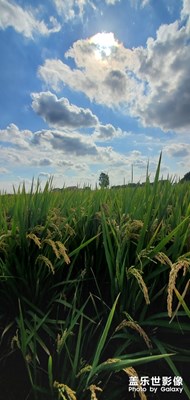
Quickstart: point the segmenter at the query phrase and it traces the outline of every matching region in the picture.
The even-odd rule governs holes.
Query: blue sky
[[[24,180],[28,188],[33,178],[39,178],[43,185],[48,178],[53,175],[53,186],[60,187],[74,185],[90,185],[95,186],[102,171],[108,173],[112,185],[130,182],[132,164],[134,181],[144,181],[148,160],[150,177],[153,179],[160,152],[163,153],[161,174],[165,177],[170,176],[182,177],[190,168],[190,0],[46,0],[46,2],[38,0],[0,0],[0,190],[11,191],[13,186],[18,187]]]

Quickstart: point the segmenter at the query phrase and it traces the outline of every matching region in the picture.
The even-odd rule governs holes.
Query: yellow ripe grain
[[[189,267],[190,263],[190,260],[184,259],[180,259],[179,261],[173,264],[169,275],[168,289],[167,304],[168,316],[171,317],[172,315],[172,308],[173,298],[173,294],[175,287],[177,277],[180,270],[183,269],[183,274],[184,276],[186,272]]]
[[[13,351],[15,344],[20,350],[20,343],[18,335],[18,329],[17,329],[15,334],[12,338],[11,343],[11,348]]]
[[[171,267],[172,269],[172,263],[171,261],[166,254],[162,252],[158,252],[155,257],[161,264],[167,265]]]
[[[60,396],[61,396],[63,400],[68,400],[66,399],[73,400],[77,400],[76,395],[75,397],[76,392],[71,389],[70,387],[65,384],[60,383],[56,381],[55,381],[53,385],[58,391]],[[65,395],[66,393],[67,397]]]
[[[37,235],[33,233],[30,233],[26,235],[27,238],[31,240],[37,245],[39,249],[41,248],[41,244],[40,240],[37,236]]]
[[[86,365],[86,366],[82,368],[76,376],[77,378],[84,373],[89,372],[92,370],[92,366],[90,365]]]
[[[62,255],[66,263],[66,264],[70,264],[70,262],[71,262],[69,257],[66,252],[67,249],[66,248],[62,242],[58,241],[55,242],[58,248],[60,256],[61,255]]]
[[[117,331],[124,328],[125,327],[130,327],[132,329],[136,330],[144,340],[148,348],[150,349],[152,348],[152,344],[149,338],[145,332],[140,326],[140,325],[135,322],[136,321],[131,321],[123,320],[118,326],[115,330],[116,331]]]
[[[56,242],[55,242],[51,239],[47,238],[49,239],[44,239],[42,243],[43,244],[45,243],[49,245],[49,247],[50,245],[52,249],[57,259],[58,258],[59,260],[60,256],[59,251],[56,246]]]
[[[146,304],[150,304],[149,294],[148,293],[148,289],[142,277],[142,272],[141,272],[135,268],[133,267],[132,267],[126,272],[133,275],[136,279],[142,292],[143,292],[146,303]]]
[[[190,284],[190,279],[189,279],[186,284],[185,288],[181,296],[182,296],[183,300],[184,299],[189,288]],[[171,319],[169,323],[173,322],[172,321],[175,317],[176,316],[179,309],[181,305],[181,304],[180,300],[175,310]],[[175,287],[174,290],[176,290]]]
[[[53,275],[55,272],[54,268],[50,260],[46,257],[42,255],[39,255],[36,260],[35,264],[37,264],[38,261],[39,263],[39,261],[44,263],[52,273]]]
[[[102,389],[99,387],[95,385],[90,385],[89,389],[91,392],[91,400],[98,400],[97,396],[96,395],[96,391],[102,392]]]
[[[104,364],[108,364],[115,363],[121,361],[119,358],[111,358],[107,359],[104,363]]]

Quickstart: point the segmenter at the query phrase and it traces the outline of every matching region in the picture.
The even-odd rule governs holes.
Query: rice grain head
[[[35,264],[37,264],[37,262],[41,262],[45,264],[52,273],[53,274],[55,274],[55,270],[52,263],[51,262],[48,258],[42,255],[39,255],[36,259]]]
[[[70,387],[65,384],[59,383],[56,380],[53,385],[58,391],[60,398],[62,398],[64,400],[77,400],[76,395],[75,397],[76,392],[71,389]]]
[[[190,260],[186,259],[181,259],[172,265],[172,267],[169,276],[168,288],[167,305],[168,316],[171,318],[172,316],[172,311],[173,295],[177,277],[180,270],[183,269],[183,276],[184,276],[189,268],[190,264]]]
[[[47,238],[49,239],[44,239],[42,243],[43,244],[45,243],[49,245],[49,247],[50,245],[56,257],[57,258],[58,258],[59,260],[60,256],[59,252],[56,246],[56,242],[55,242],[51,239]]]
[[[92,370],[92,366],[90,365],[86,365],[86,366],[82,368],[76,376],[77,378],[84,373],[89,372]]]
[[[166,265],[167,265],[172,268],[172,262],[165,253],[161,252],[158,252],[155,257],[161,264]]]
[[[18,329],[17,329],[15,334],[12,338],[11,343],[11,348],[13,351],[15,344],[19,349],[21,348],[19,339],[18,334]]]
[[[41,244],[40,240],[37,236],[37,235],[33,233],[30,233],[26,235],[27,238],[31,240],[37,245],[40,250],[41,248]]]
[[[63,256],[64,260],[65,261],[67,265],[71,263],[69,262],[71,262],[69,257],[66,252],[67,249],[66,248],[62,242],[58,241],[55,242],[58,248],[59,252],[59,254]]]
[[[93,385],[90,385],[89,389],[91,393],[91,400],[98,400],[97,396],[96,395],[96,391],[102,392],[102,389],[101,388],[97,386],[92,384]]]
[[[135,267],[131,267],[127,270],[127,274],[129,274],[133,275],[136,279],[142,292],[143,292],[144,297],[147,305],[150,304],[149,294],[148,293],[148,289],[142,277],[142,272],[141,272],[137,269]]]
[[[62,347],[63,346],[68,335],[68,332],[66,328],[61,335],[59,332],[57,335],[57,341],[56,339],[57,345],[57,352],[59,352]]]
[[[151,341],[144,330],[140,327],[141,326],[134,321],[130,321],[124,320],[116,327],[115,332],[124,328],[125,327],[130,327],[132,329],[136,330],[144,340],[146,344],[149,349],[152,349],[152,345]]]

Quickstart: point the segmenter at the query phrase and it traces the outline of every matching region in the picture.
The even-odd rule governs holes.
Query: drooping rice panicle
[[[138,270],[138,269],[134,267],[131,267],[127,270],[127,274],[129,274],[133,275],[136,279],[140,288],[141,288],[142,292],[143,292],[146,303],[146,304],[150,304],[149,294],[148,293],[148,289],[144,281],[142,276],[142,272]]]
[[[183,269],[183,275],[185,275],[190,265],[190,260],[184,259],[180,259],[179,261],[173,264],[169,275],[168,290],[167,289],[168,294],[167,299],[167,304],[168,316],[171,317],[172,317],[172,311],[173,295],[177,277],[180,270]]]
[[[146,333],[139,324],[134,321],[131,321],[123,320],[116,328],[115,330],[116,332],[124,328],[125,327],[129,327],[134,330],[137,331],[144,340],[148,348],[150,349],[152,348],[152,344],[151,341]]]
[[[51,273],[52,271],[52,274],[55,274],[55,270],[52,263],[48,258],[41,254],[36,258],[36,260],[35,264],[37,264],[39,261],[39,263],[43,263],[46,267],[47,266]]]

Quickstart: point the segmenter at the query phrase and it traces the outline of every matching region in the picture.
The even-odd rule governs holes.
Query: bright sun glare
[[[112,52],[113,48],[118,46],[118,42],[116,41],[113,33],[112,32],[108,33],[102,32],[103,33],[98,33],[95,35],[91,37],[90,42],[96,45],[96,50],[95,52],[97,57],[100,58],[100,59],[105,57],[106,56],[108,57]]]

